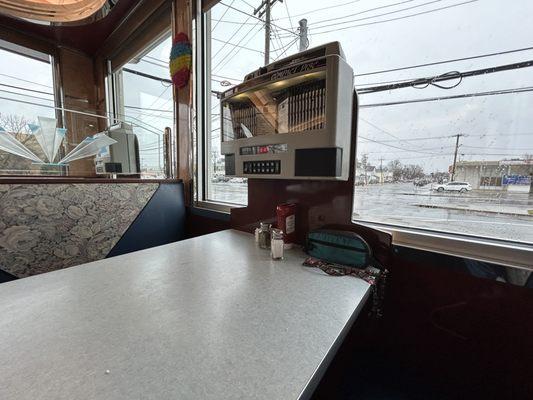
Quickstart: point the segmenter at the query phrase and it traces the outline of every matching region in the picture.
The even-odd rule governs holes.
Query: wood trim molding
[[[41,38],[37,36],[26,33],[21,32],[10,28],[4,25],[0,25],[0,39],[28,48],[44,53],[49,54],[53,56],[57,56],[57,46],[52,42]]]
[[[207,12],[208,11],[218,3],[221,1],[219,0],[202,0],[202,10],[203,12]]]
[[[172,0],[143,0],[138,3],[113,31],[104,42],[98,51],[96,55],[104,59],[109,59],[115,54],[116,54],[126,41],[128,41],[132,33],[138,31],[148,18],[166,3],[168,3]]]
[[[174,88],[174,95],[176,111],[177,159],[177,177],[183,180],[185,192],[185,200],[186,204],[190,205],[194,196],[193,189],[193,156],[192,131],[193,93],[193,81],[196,77],[192,73],[188,85],[181,89]],[[191,0],[173,0],[173,22],[172,26],[173,38],[180,32],[184,32],[192,40],[193,5]]]
[[[151,179],[129,178],[116,178],[118,179],[101,178],[65,177],[23,176],[14,176],[12,177],[0,177],[0,185],[7,184],[81,184],[79,183],[88,184],[112,184],[135,183],[179,183],[182,181],[178,179]]]
[[[431,233],[411,228],[401,228],[368,222],[358,221],[354,221],[354,224],[367,227],[379,231],[386,232],[392,236],[392,245],[401,246],[431,252],[465,258],[512,267],[529,270],[533,270],[533,246],[525,244],[506,242],[438,232]]]

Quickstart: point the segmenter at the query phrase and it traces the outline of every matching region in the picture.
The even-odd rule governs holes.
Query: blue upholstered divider
[[[184,190],[182,181],[174,183],[162,183],[136,219],[109,253],[107,258],[173,242],[181,240],[185,238],[185,209]]]

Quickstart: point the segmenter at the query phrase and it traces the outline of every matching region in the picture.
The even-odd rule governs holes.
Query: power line
[[[360,12],[337,18],[332,18],[315,22],[313,24],[313,28],[322,28],[361,21],[375,18],[393,14],[398,13],[409,10],[444,1],[445,0],[434,0],[424,3],[419,4],[417,5],[383,13],[361,18],[345,21],[339,21],[337,20],[340,18],[346,18],[352,16],[360,15],[365,13],[399,5],[412,2],[416,0],[406,0],[404,1],[387,5],[364,10]],[[337,23],[333,24],[320,25],[322,22],[337,21]]]
[[[149,64],[163,68],[168,68],[168,64],[163,64],[156,62],[145,59],[141,59],[140,62],[148,63]]]
[[[361,94],[374,93],[382,91],[387,91],[409,87],[416,87],[422,85],[426,85],[422,88],[432,85],[444,89],[450,89],[459,85],[463,78],[489,74],[493,73],[519,69],[533,66],[533,60],[515,63],[463,72],[453,71],[433,77],[427,78],[420,78],[399,83],[389,84],[363,88],[357,93]],[[448,87],[436,84],[439,82],[451,80],[460,79],[455,85]]]
[[[14,76],[6,74],[0,73],[0,76],[2,76],[17,80],[28,83],[30,83],[44,87],[51,88],[53,89],[53,87],[51,86],[39,83]]]
[[[162,78],[149,74],[138,71],[132,70],[128,68],[122,68],[122,71],[126,72],[143,77],[161,82],[167,83],[169,84],[169,88],[172,83],[171,79]]]
[[[173,113],[173,110],[161,109],[157,109],[151,108],[134,106],[126,105],[124,107],[126,108],[142,110],[153,111],[160,112]]]
[[[235,55],[236,54],[241,50],[240,46],[241,44],[244,40],[253,30],[255,28],[259,25],[260,30],[262,29],[258,22],[253,26],[252,26],[250,30],[243,36],[241,38],[233,47],[229,52],[218,61],[217,65],[216,65],[211,69],[214,70],[231,55],[231,53],[235,51]],[[214,60],[216,54],[210,59]],[[224,44],[220,50],[225,46]],[[246,46],[246,44],[242,46]],[[218,54],[220,51],[216,53]]]
[[[252,14],[249,14],[245,12],[234,7],[228,5],[222,2],[218,3],[232,9],[240,13],[256,19],[257,20],[264,23],[265,21],[258,17]],[[272,23],[271,21],[271,25],[274,26],[275,26],[281,30],[285,31],[292,34],[293,35],[297,35],[297,33],[293,32],[290,30]]]
[[[289,10],[288,5],[288,1],[286,1],[284,2],[287,16],[289,20],[290,25],[292,30],[294,30],[294,25],[293,25],[291,16]]]
[[[28,88],[17,86],[5,84],[0,83],[0,86],[6,87],[14,89],[22,90],[32,92],[34,93],[38,93],[46,95],[54,96],[54,94],[52,93],[41,91],[36,90]]]
[[[14,95],[37,99],[41,100],[54,102],[55,101],[54,99],[46,98],[41,97],[28,94],[15,92],[7,90],[0,89],[0,93],[1,92]]]
[[[279,45],[278,49],[272,49],[272,51],[274,51],[278,52],[277,56],[276,54],[276,59],[280,58],[279,57],[279,49],[280,51],[284,46],[282,41],[280,38],[279,32],[275,27],[271,27],[273,28],[274,37],[277,43],[277,45]]]
[[[231,55],[231,51],[230,54],[229,52],[225,58],[225,59],[220,60],[218,64],[213,68],[213,71],[217,69],[221,69],[227,65],[232,59],[231,58],[227,58]],[[249,36],[248,40],[244,43],[245,47],[258,33],[262,31],[262,27],[260,25],[259,28],[254,34]],[[247,35],[246,35],[240,40],[238,44],[242,43],[243,40],[253,31],[254,27],[252,27],[252,28]],[[240,49],[237,49],[233,56],[236,56],[240,51]]]
[[[255,7],[247,1],[245,0],[241,0],[241,1],[250,7],[254,10],[255,10]]]
[[[245,25],[248,20],[252,17],[248,16],[248,18],[240,25],[239,26],[236,31],[234,31],[229,37],[231,38],[235,37],[242,28],[244,28]],[[220,49],[219,49],[213,54],[211,58],[214,59],[216,58],[218,54],[220,54],[223,49],[230,43],[229,40],[225,42],[224,43]]]
[[[533,132],[531,133],[514,133],[484,134],[473,134],[471,133],[463,135],[466,137],[485,138],[483,137],[506,137],[529,136],[533,136]],[[433,136],[410,138],[400,138],[399,140],[404,141],[402,142],[419,141],[432,140],[453,138],[455,135],[446,135],[444,136]],[[398,139],[394,140],[380,140],[380,143],[397,143]],[[471,146],[463,145],[465,147],[475,147]]]
[[[242,79],[238,78],[233,78],[229,77],[216,74],[211,74],[211,76],[213,76],[224,79],[228,80],[232,80],[235,81],[242,82]]]
[[[341,7],[359,2],[360,0],[353,0],[345,3],[334,5],[329,6],[316,9],[307,11],[303,13],[294,15],[292,16],[293,18],[301,16],[307,16],[310,14],[321,11],[325,10],[329,10],[335,8]],[[279,20],[290,19],[290,17],[280,17],[275,20]]]
[[[412,138],[404,138],[400,139],[401,141],[406,142],[416,141],[427,140],[432,140],[449,138],[453,137],[449,135],[448,135],[446,136],[424,137]],[[379,142],[383,143],[395,143],[398,141],[396,140],[384,140]]]
[[[361,24],[354,25],[352,26],[342,27],[335,29],[317,32],[312,33],[318,35],[323,34],[334,32],[361,27],[369,26],[379,24],[390,22],[427,14],[448,9],[459,6],[479,1],[480,0],[470,0],[459,3],[429,10],[416,13],[394,18],[386,19],[386,20],[370,22]]]
[[[291,47],[298,42],[299,38],[296,38],[290,42],[284,47],[285,49],[278,57],[273,60],[273,61],[277,61],[278,60],[286,54],[286,53],[290,48]]]
[[[393,68],[391,69],[374,71],[358,74],[354,74],[354,77],[359,77],[399,71],[417,68],[437,65],[455,62],[465,61],[470,60],[482,58],[502,55],[520,52],[533,50],[533,46],[529,47],[511,50],[496,52],[479,55],[460,58],[452,59],[428,63],[409,66]]]
[[[0,99],[14,102],[46,108],[67,112],[75,114],[84,115],[96,118],[104,119],[108,120],[108,116],[70,109],[62,107],[59,107],[22,100],[6,97],[0,96]],[[153,131],[136,123],[129,121],[124,121],[133,125],[153,133],[161,136],[162,132]],[[137,120],[146,125],[150,126],[150,125],[141,120],[134,117],[128,116],[121,114],[116,114],[120,116]],[[107,115],[112,116],[112,113],[105,112]],[[29,95],[23,95],[29,97],[36,97]],[[153,127],[151,128],[158,129],[157,127]],[[0,92],[6,92],[1,90],[0,90]]]
[[[228,41],[224,41],[220,39],[214,38],[212,38],[212,40],[217,42],[226,43],[230,45],[231,46],[236,47],[247,50],[262,54],[264,54],[264,52],[259,50],[247,47],[234,44]],[[256,25],[257,25],[257,23],[253,24]]]
[[[151,109],[162,97],[167,91],[170,87],[173,87],[170,85],[164,89],[157,97],[147,108],[147,109]],[[173,101],[173,95],[172,95],[165,101],[159,106],[162,107],[163,107],[171,101]],[[152,121],[155,118],[157,118],[157,116],[153,116],[155,117],[148,118],[148,121]]]
[[[411,149],[407,149],[375,140],[359,135],[358,134],[358,138],[362,138],[363,139],[374,143],[381,144],[388,147],[394,148],[398,150],[423,154],[437,155],[437,153],[428,152],[423,149],[415,149],[417,150]]]
[[[499,150],[518,151],[529,150],[533,150],[533,148],[525,148],[527,147],[521,148],[512,148],[502,147],[482,146],[474,146],[466,145],[462,144],[461,147],[477,149],[484,149]]]
[[[378,126],[367,120],[359,116],[359,119],[369,125],[373,127],[379,131],[397,140],[395,141],[397,142],[403,143],[402,139],[395,135]]]
[[[418,99],[398,101],[394,102],[377,103],[360,105],[359,108],[367,108],[389,106],[406,104],[426,102],[445,100],[487,96],[508,94],[529,92],[533,91],[533,87],[522,87],[524,88],[508,89],[491,91],[470,93],[458,95],[435,97]]]
[[[222,19],[224,19],[223,18],[229,10],[231,8],[226,8],[221,17],[219,18]],[[211,32],[213,32],[220,22],[220,20],[218,20],[211,30]],[[230,6],[232,6],[235,1],[236,0],[232,0],[232,3],[231,1]]]

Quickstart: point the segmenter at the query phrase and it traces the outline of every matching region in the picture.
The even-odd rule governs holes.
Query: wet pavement
[[[411,183],[391,183],[391,184],[360,186],[355,187],[353,219],[448,232],[529,243],[533,243],[533,215],[527,215],[528,210],[533,210],[533,194],[523,193],[511,193],[499,191],[484,191],[474,190],[467,193],[444,192],[440,193],[431,190],[429,186],[418,188]],[[243,204],[247,203],[246,184],[230,182],[211,184],[211,198],[218,201]]]
[[[527,215],[528,210],[533,210],[533,197],[526,193],[511,193],[499,191],[471,191],[466,193],[446,192],[436,192],[431,190],[429,186],[419,188],[410,183],[391,184],[360,186],[355,187],[354,206],[354,218],[368,221],[386,223],[410,227],[414,227],[500,239],[533,243],[533,215]]]

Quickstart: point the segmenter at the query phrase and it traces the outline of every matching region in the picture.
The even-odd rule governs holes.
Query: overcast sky
[[[311,47],[332,41],[340,41],[348,61],[356,74],[517,49],[532,46],[533,27],[529,21],[533,11],[533,2],[526,0],[481,0],[464,3],[468,0],[355,1],[286,0],[273,6],[274,33],[271,48],[282,48],[297,38],[288,31],[295,32],[300,18],[308,19]],[[405,142],[396,138],[407,139],[461,135],[460,160],[497,160],[533,153],[533,116],[531,112],[533,93],[524,93],[360,109],[359,135],[384,143],[378,144],[361,139],[358,143],[358,155],[367,153],[371,162],[378,165],[381,157],[385,163],[398,157],[403,163],[419,163],[428,172],[447,170],[453,159],[455,137]],[[226,0],[212,9],[213,27],[213,73],[216,80],[227,78],[239,79],[263,64],[264,32],[259,21],[225,6],[230,5],[248,13],[253,13],[252,6],[260,5],[258,0]],[[533,86],[532,68],[511,71],[464,79],[458,87],[448,90],[431,87],[424,89],[410,88],[360,96],[360,105]],[[355,85],[438,75],[452,71],[466,71],[533,59],[533,50],[517,53],[355,78]],[[367,25],[379,21],[406,16],[427,11],[432,12],[392,21]],[[224,45],[225,41],[251,48],[255,51]],[[227,90],[214,80],[213,90]],[[285,55],[297,52],[296,42]],[[273,60],[282,53],[273,51]]]
[[[533,12],[533,2],[526,0],[503,1],[499,0],[387,0],[331,0],[286,0],[273,6],[272,60],[297,52],[296,29],[300,18],[308,19],[310,48],[331,41],[340,41],[349,63],[357,74],[444,60],[505,51],[533,46],[533,26],[529,20]],[[452,135],[461,134],[460,160],[498,160],[533,153],[533,92],[360,109],[359,136],[383,143],[373,143],[361,138],[358,142],[358,155],[367,153],[371,163],[378,164],[381,157],[386,162],[398,158],[404,163],[422,164],[426,172],[445,171],[452,162],[455,139]],[[212,9],[212,42],[213,90],[227,90],[219,83],[225,79],[237,84],[248,73],[263,64],[264,30],[262,22],[248,15],[260,4],[259,0],[225,0]],[[533,67],[465,79],[454,89],[446,90],[430,87],[423,89],[410,88],[360,96],[360,105],[533,86]],[[465,71],[533,59],[533,50],[516,53],[355,78],[356,85],[439,75],[451,71]],[[20,56],[0,50],[0,82],[47,92],[53,90],[49,64],[33,63],[29,66],[22,62]],[[158,82],[127,77],[126,82],[125,104],[158,110],[172,110],[171,90]],[[144,61],[128,67],[168,78],[167,64],[170,43],[170,38],[149,53],[151,64]],[[159,131],[171,122],[168,113],[130,109],[127,114],[151,129]],[[38,115],[53,116],[53,110],[33,107],[0,99],[0,112],[25,114],[30,120]],[[137,132],[145,136],[141,141],[147,144],[144,156],[156,165],[158,159],[157,136],[137,127]],[[46,101],[0,92],[1,96],[51,104]],[[218,144],[219,137],[214,133],[214,143]],[[394,18],[403,18],[381,23],[375,23]],[[1,90],[18,91],[3,86]],[[32,93],[50,99],[48,95]],[[232,45],[244,46],[250,49],[239,48]],[[14,80],[4,75],[19,77]],[[230,9],[227,4],[242,11]],[[20,81],[25,78],[34,83]]]

